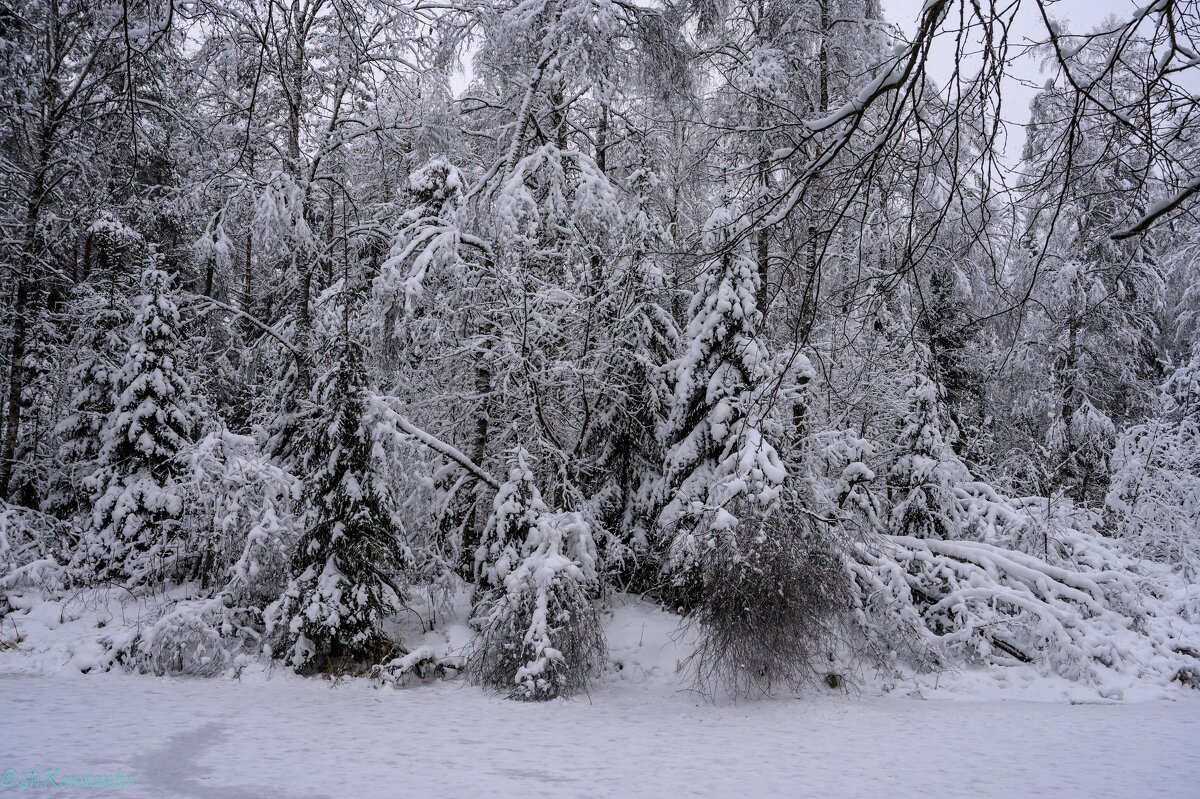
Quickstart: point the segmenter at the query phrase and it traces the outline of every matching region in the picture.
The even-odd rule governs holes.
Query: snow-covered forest
[[[544,701],[596,691],[621,678],[632,633],[613,621],[643,614],[642,633],[687,650],[661,670],[663,684],[715,700],[863,691],[928,675],[1021,673],[1070,683],[1099,700],[1151,689],[1185,699],[1200,686],[1200,11],[1197,0],[1114,1],[1098,26],[1073,25],[1071,2],[934,0],[889,9],[861,0],[2,0],[0,21],[0,667],[223,677],[259,670],[414,690],[447,680],[492,697]]]

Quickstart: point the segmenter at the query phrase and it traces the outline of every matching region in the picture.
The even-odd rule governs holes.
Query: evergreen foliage
[[[132,327],[130,344],[123,364],[111,377],[112,407],[99,432],[98,466],[85,482],[91,494],[92,510],[85,524],[86,557],[94,563],[98,579],[139,582],[149,579],[152,571],[168,569],[173,558],[180,554],[178,521],[183,511],[183,497],[178,480],[182,467],[180,455],[194,439],[197,424],[195,408],[183,358],[182,324],[168,274],[152,266],[144,272]],[[106,388],[102,383],[84,392],[98,395]],[[95,370],[92,376],[107,377],[107,371]]]
[[[406,564],[403,535],[394,517],[387,488],[376,481],[374,447],[366,416],[366,379],[361,348],[349,341],[336,364],[314,387],[313,450],[308,459],[315,469],[304,482],[304,528],[291,554],[290,579],[283,596],[270,613],[280,627],[282,656],[296,669],[351,663],[380,657],[387,645],[381,626],[387,617],[403,605],[403,569]]]

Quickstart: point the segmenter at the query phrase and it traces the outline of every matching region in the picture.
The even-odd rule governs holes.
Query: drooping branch
[[[494,489],[499,489],[502,483],[485,470],[459,449],[417,426],[392,406],[394,398],[383,395],[374,395],[372,404],[383,412],[386,423],[396,429],[404,436],[415,440],[424,446],[453,462],[475,477]]]
[[[1153,205],[1146,212],[1134,225],[1112,234],[1111,239],[1115,241],[1121,241],[1142,234],[1151,228],[1157,220],[1177,209],[1190,197],[1200,191],[1200,176],[1196,176],[1181,189],[1181,190],[1171,197]]]
[[[199,313],[203,313],[213,310],[220,310],[230,313],[243,319],[283,346],[297,357],[301,356],[300,351],[273,329],[246,312],[210,297],[199,296],[191,307]]]
[[[429,448],[451,460],[493,488],[498,490],[501,483],[454,446],[441,440],[418,427],[402,416],[397,415],[396,420],[397,426],[410,436]]]

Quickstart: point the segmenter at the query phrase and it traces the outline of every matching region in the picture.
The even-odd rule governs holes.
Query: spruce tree
[[[662,525],[679,525],[670,552],[674,566],[683,566],[697,554],[700,544],[693,533],[698,524],[715,531],[731,531],[738,523],[738,512],[764,511],[777,500],[788,473],[773,442],[782,438],[782,428],[763,412],[769,406],[762,393],[778,375],[759,330],[762,317],[757,304],[761,277],[744,244],[738,244],[738,213],[724,206],[713,213],[706,226],[705,250],[715,255],[702,276],[690,310],[690,320],[684,336],[685,355],[677,362],[675,391],[668,425],[665,476],[660,492]]]
[[[510,453],[508,479],[502,484],[493,501],[493,511],[487,522],[475,555],[475,576],[478,587],[484,591],[503,589],[505,579],[521,560],[521,550],[531,531],[549,511],[536,487],[527,452],[521,447]]]
[[[67,416],[57,427],[59,443],[55,467],[44,509],[61,519],[70,519],[86,509],[90,499],[85,480],[98,468],[103,428],[115,406],[114,381],[128,347],[122,335],[129,322],[129,314],[123,298],[121,303],[109,303],[100,298],[89,296],[81,299],[80,305],[93,305],[98,301],[103,304],[88,314],[91,324],[81,332],[80,358],[69,374],[74,391],[69,402]]]
[[[768,693],[779,683],[793,686],[812,679],[826,655],[837,618],[847,604],[848,581],[832,540],[813,523],[812,501],[779,455],[785,429],[774,410],[774,394],[799,396],[796,385],[815,376],[805,357],[796,352],[793,368],[786,371],[772,360],[761,332],[762,316],[758,304],[763,274],[748,254],[739,213],[729,207],[718,209],[708,221],[704,248],[713,255],[693,299],[683,355],[678,364],[665,469],[666,504],[658,522],[672,532],[666,567],[679,607],[704,633],[689,663],[700,689],[712,691],[718,684],[735,695],[750,692]]]
[[[381,628],[383,620],[402,605],[403,591],[397,581],[404,565],[401,533],[392,515],[386,490],[376,478],[375,454],[367,420],[366,376],[361,348],[348,340],[335,366],[319,380],[314,390],[315,407],[311,410],[313,449],[308,460],[315,472],[306,479],[307,524],[295,547],[290,566],[290,580],[284,595],[268,614],[283,626],[284,654],[297,671],[315,665],[342,665],[379,656],[385,640]]]
[[[888,526],[894,534],[923,538],[952,539],[960,537],[963,531],[959,504],[954,492],[958,483],[970,481],[971,476],[946,439],[939,407],[939,385],[917,371],[912,377],[906,395],[908,406],[902,421],[903,426],[897,441],[897,458],[890,474],[890,482],[902,498],[893,506]]]
[[[604,290],[600,305],[610,349],[600,377],[605,391],[596,399],[595,420],[588,429],[582,448],[590,462],[585,466],[589,492],[603,528],[614,533],[599,540],[607,564],[624,572],[623,576],[635,582],[654,574],[658,565],[650,555],[649,525],[655,484],[661,480],[664,452],[660,432],[669,415],[674,381],[665,366],[679,356],[681,338],[674,319],[661,302],[666,295],[664,267],[654,249],[666,246],[667,236],[648,210],[646,196],[639,194],[627,222],[635,252],[615,269],[616,277]],[[641,169],[631,182],[647,194],[653,177]]]
[[[24,387],[21,396],[23,434],[14,454],[8,492],[9,502],[30,507],[38,507],[47,487],[47,466],[53,461],[55,421],[58,410],[58,394],[63,383],[59,365],[66,347],[55,315],[43,307],[38,310],[29,324],[30,337],[23,357]]]
[[[88,279],[74,287],[68,300],[66,314],[77,326],[72,342],[78,355],[67,379],[72,391],[65,418],[57,425],[58,450],[43,508],[64,521],[89,514],[90,495],[86,480],[100,465],[101,433],[115,406],[114,382],[129,349],[128,337],[135,310],[131,302],[148,252],[148,244],[141,235],[119,221],[110,212],[101,212],[88,229],[83,259],[88,271]]]
[[[490,688],[505,691],[510,698],[526,701],[543,701],[580,691],[603,661],[606,641],[589,596],[597,584],[596,549],[591,526],[579,512],[551,513],[535,485],[527,451],[518,447],[510,453],[508,479],[498,490],[475,562],[480,597],[476,608],[480,631],[471,665],[475,678]]]
[[[181,362],[180,313],[171,293],[171,277],[153,266],[144,272],[125,362],[112,378],[112,407],[99,434],[98,469],[84,481],[92,496],[93,510],[86,532],[86,555],[95,561],[98,578],[144,582],[171,552],[173,524],[182,513],[181,491],[176,481],[181,468],[177,455],[194,439],[197,413]],[[97,383],[81,401],[102,403],[103,376],[94,374]]]

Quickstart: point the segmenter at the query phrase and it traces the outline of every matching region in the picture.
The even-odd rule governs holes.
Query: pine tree
[[[591,526],[578,512],[550,513],[536,487],[527,452],[519,446],[510,453],[508,478],[498,491],[476,560],[480,598],[476,608],[481,627],[471,668],[477,680],[518,700],[542,701],[578,692],[601,664],[605,650],[603,634],[589,595],[597,583],[596,552]]]
[[[714,211],[706,226],[705,250],[716,254],[702,275],[690,309],[690,321],[684,336],[686,351],[677,364],[675,392],[668,426],[665,477],[659,495],[664,507],[659,521],[666,526],[679,525],[681,532],[673,540],[671,558],[675,566],[683,566],[699,552],[700,543],[693,533],[698,523],[714,531],[731,531],[739,522],[737,514],[747,511],[764,511],[778,499],[787,474],[773,441],[781,437],[782,429],[764,413],[769,404],[763,393],[778,376],[758,328],[762,320],[757,304],[761,275],[741,244],[736,242],[738,213],[727,206]]]
[[[896,443],[898,456],[890,474],[890,482],[902,497],[892,508],[888,527],[893,534],[924,538],[951,539],[960,537],[963,532],[959,505],[954,493],[955,484],[971,480],[970,475],[947,441],[939,409],[939,385],[918,372],[913,375],[907,394],[908,406],[900,435]]]
[[[373,441],[367,421],[366,376],[361,349],[355,342],[347,342],[336,365],[314,387],[315,408],[311,410],[313,450],[308,461],[316,471],[306,480],[305,499],[309,519],[291,557],[290,579],[284,595],[268,612],[275,625],[282,625],[283,654],[297,671],[316,664],[340,666],[381,656],[386,640],[380,626],[386,617],[400,608],[404,594],[398,581],[405,563],[402,534],[393,516],[386,488],[377,481]]]
[[[197,413],[183,369],[180,313],[171,293],[171,278],[153,266],[145,271],[125,363],[112,378],[113,406],[100,432],[99,467],[85,482],[92,495],[93,510],[86,532],[86,555],[95,561],[97,577],[142,583],[172,555],[174,525],[182,513],[182,493],[176,481],[180,471],[178,456],[192,440],[197,429]]]

